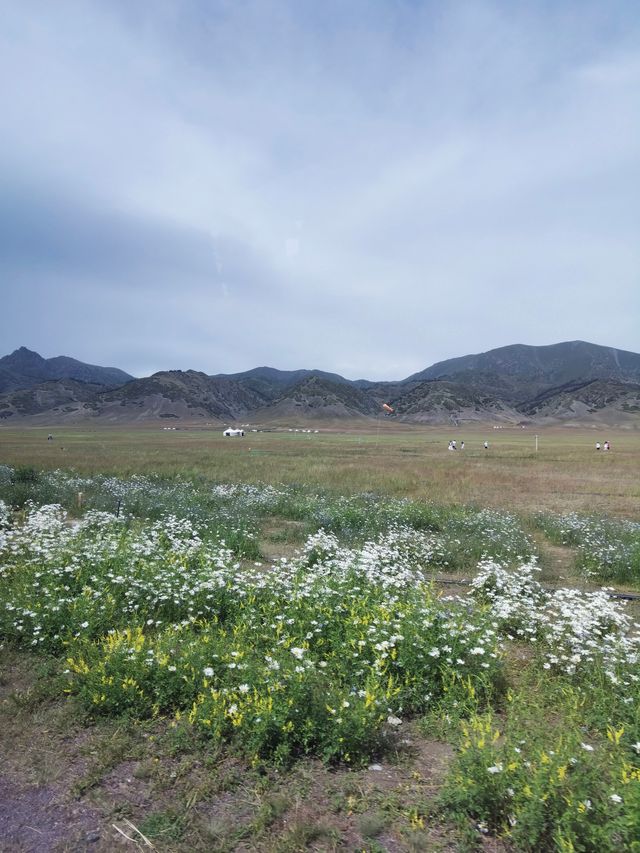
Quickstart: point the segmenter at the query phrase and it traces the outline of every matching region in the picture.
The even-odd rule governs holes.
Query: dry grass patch
[[[379,432],[376,427],[342,425],[343,432],[323,432],[311,435],[285,432],[249,433],[245,439],[231,442],[221,436],[218,429],[168,432],[157,428],[26,428],[22,430],[0,428],[3,463],[47,468],[64,467],[82,472],[145,473],[204,477],[223,482],[302,483],[344,492],[377,491],[385,494],[431,500],[440,503],[468,503],[524,511],[597,511],[636,518],[640,493],[640,433],[636,431],[607,431],[613,450],[597,454],[593,446],[599,434],[592,429],[540,428],[538,453],[532,431],[472,426],[453,429],[390,425],[384,421]],[[465,439],[465,451],[447,452],[449,438]],[[491,443],[488,452],[481,447],[485,438]],[[47,435],[52,429],[56,440],[47,442]]]

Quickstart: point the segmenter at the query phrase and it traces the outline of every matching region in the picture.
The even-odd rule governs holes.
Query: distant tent
[[[245,434],[243,429],[228,428],[222,433],[226,437],[244,437]]]

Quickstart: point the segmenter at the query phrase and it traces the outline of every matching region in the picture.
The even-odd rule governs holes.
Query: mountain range
[[[0,360],[0,423],[40,422],[48,424],[93,421],[104,423],[225,424],[243,421],[255,424],[290,424],[308,420],[382,417],[385,402],[395,411],[388,416],[404,422],[433,423],[462,423],[466,422],[598,424],[640,428],[640,354],[578,341],[538,347],[518,344],[442,361],[397,382],[351,381],[339,375],[318,370],[283,371],[264,366],[240,373],[211,375],[192,370],[168,370],[137,379],[120,370],[89,365],[68,357],[45,359],[24,346]]]

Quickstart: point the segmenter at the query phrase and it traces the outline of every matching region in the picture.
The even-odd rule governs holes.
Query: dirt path
[[[15,853],[45,853],[56,850],[72,849],[78,851],[93,849],[101,837],[100,817],[92,808],[83,805],[60,802],[61,790],[55,785],[21,785],[3,775],[0,779],[0,850]]]
[[[623,595],[638,596],[638,589],[596,579],[592,581],[586,579],[577,567],[578,549],[567,546],[557,545],[549,541],[542,531],[535,529],[528,532],[535,542],[540,558],[540,566],[542,570],[539,577],[540,583],[547,588],[568,587],[584,591],[595,591],[606,587]],[[632,600],[627,603],[631,613],[640,614],[640,601]]]
[[[582,589],[588,586],[583,578],[578,572],[576,566],[577,550],[567,546],[553,544],[539,529],[528,531],[535,544],[539,557],[539,565],[541,569],[539,580],[543,585],[560,586],[569,586]]]

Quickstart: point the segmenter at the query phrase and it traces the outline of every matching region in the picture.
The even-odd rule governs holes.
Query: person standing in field
[[[463,439],[461,442],[460,449],[463,450],[464,450],[465,443]]]

